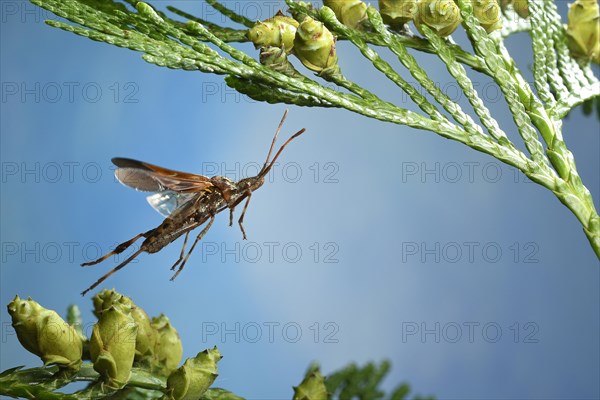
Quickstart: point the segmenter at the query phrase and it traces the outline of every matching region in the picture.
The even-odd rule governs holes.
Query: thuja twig
[[[50,25],[96,40],[142,52],[146,61],[165,67],[223,74],[228,85],[256,100],[305,106],[338,107],[375,119],[429,131],[465,144],[517,168],[534,181],[551,190],[579,219],[595,253],[600,259],[600,220],[589,192],[578,175],[573,156],[567,147],[561,133],[561,119],[575,106],[598,96],[600,84],[587,64],[591,59],[600,61],[600,50],[593,47],[598,40],[590,23],[598,13],[598,6],[589,1],[577,0],[569,13],[569,28],[565,29],[552,0],[538,0],[527,10],[521,2],[514,2],[514,11],[504,10],[509,17],[504,18],[496,0],[471,1],[457,0],[420,0],[413,21],[423,37],[412,35],[409,30],[387,27],[375,9],[354,1],[352,10],[338,8],[337,12],[351,12],[354,23],[345,26],[342,22],[347,16],[334,14],[329,8],[310,7],[301,2],[285,0],[295,17],[296,40],[309,40],[314,29],[324,32],[313,45],[301,42],[298,48],[282,48],[279,62],[270,64],[267,57],[264,65],[253,56],[231,46],[227,42],[257,39],[243,33],[255,23],[213,0],[208,4],[244,28],[236,29],[222,27],[173,8],[168,8],[189,22],[183,23],[155,11],[147,4],[131,0],[139,12],[132,12],[113,2],[90,8],[91,0],[31,0],[71,22],[48,21]],[[410,111],[380,97],[367,88],[357,84],[337,68],[335,45],[323,39],[335,37],[352,43],[382,76],[408,95],[423,113]],[[476,92],[468,73],[483,73],[494,80],[504,96],[527,152],[523,152],[512,142]],[[468,100],[478,122],[434,85],[425,68],[417,63],[410,51],[419,51],[437,54]],[[535,90],[526,82],[504,44],[504,37],[518,31],[529,31],[533,45]],[[422,87],[432,96],[434,101],[429,101],[404,79],[379,53],[376,47],[389,49]],[[319,80],[299,73],[286,62],[287,55],[297,57],[308,68],[346,90],[337,90],[321,84]],[[462,23],[473,48],[472,52],[445,38]],[[269,28],[274,40],[281,37],[278,22],[271,22]],[[496,31],[501,21],[506,25],[502,32]],[[313,54],[301,54],[307,50]]]

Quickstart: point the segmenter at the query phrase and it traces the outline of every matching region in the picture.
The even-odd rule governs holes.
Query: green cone
[[[158,332],[158,336],[154,351],[154,366],[165,375],[169,375],[174,369],[176,369],[183,356],[183,347],[179,336],[175,328],[171,325],[169,320],[165,315],[161,314],[161,315],[152,319],[152,327]]]
[[[178,400],[194,400],[199,399],[202,395],[212,384],[217,376],[217,363],[222,357],[218,349],[215,347],[212,349],[208,349],[198,353],[196,357],[187,359],[183,365],[169,375],[167,382],[167,393],[169,399]]]
[[[94,369],[101,375],[108,386],[115,388],[120,388],[126,384],[129,378],[135,354],[136,344],[137,326],[131,314],[131,306],[124,304],[112,304],[109,308],[102,311],[98,322],[94,325],[89,346],[90,354]]]
[[[144,310],[136,305],[130,298],[115,291],[114,289],[110,290],[105,289],[95,295],[92,299],[94,306],[94,314],[99,318],[104,310],[108,309],[113,305],[123,305],[131,309],[131,315],[137,325],[136,348],[136,352],[135,359],[139,361],[145,358],[151,358],[155,347],[158,334],[156,330],[151,326],[151,322],[149,317]]]
[[[442,37],[449,36],[458,26],[462,21],[460,14],[460,10],[453,0],[420,0],[418,4],[418,11],[417,16],[415,19],[415,26],[420,30],[420,25],[425,25],[432,29],[436,34]]]
[[[320,22],[317,21],[307,16],[299,26],[294,40],[295,54],[305,67],[313,71],[319,73],[325,73],[329,70],[337,68],[337,59],[335,43],[335,39],[329,30]]]
[[[275,47],[262,47],[261,49],[259,59],[262,64],[269,67],[274,70],[285,74],[291,76],[299,76],[299,74],[293,66],[288,60],[287,54],[285,50],[281,48]]]
[[[569,5],[567,33],[567,43],[573,57],[587,63],[591,60],[600,65],[600,14],[598,0],[577,0]]]
[[[478,20],[482,27],[489,33],[502,27],[501,9],[498,0],[469,0],[472,4],[474,17]]]
[[[146,357],[152,357],[158,336],[157,331],[152,327],[150,318],[144,310],[133,303],[132,313],[131,314],[138,327],[136,339],[136,352],[135,359],[139,360]]]
[[[318,368],[310,372],[309,372],[300,385],[294,388],[294,395],[293,400],[328,400],[327,391],[324,378]]]
[[[256,48],[269,47],[269,46],[283,48],[288,54],[292,51],[294,44],[294,39],[299,23],[291,17],[287,17],[280,11],[274,16],[266,20],[257,22],[254,27],[247,31],[247,38],[254,44]]]
[[[104,289],[92,297],[92,301],[94,306],[93,314],[99,319],[101,316],[103,311],[107,309],[116,304],[121,305],[125,303],[124,296],[114,290]]]
[[[66,323],[55,311],[46,309],[30,298],[23,300],[16,295],[12,302],[8,304],[7,309],[12,318],[12,324],[23,347],[41,358],[45,365],[57,365],[62,368],[78,370],[81,364],[82,350],[82,339],[74,328]]]
[[[530,14],[528,4],[528,0],[514,0],[513,3],[513,7],[515,11],[520,17],[524,18],[528,18]]]
[[[323,0],[323,4],[333,10],[338,20],[343,24],[350,28],[355,29],[360,27],[360,26],[367,18],[366,12],[367,6],[363,1],[353,0]]]
[[[395,28],[399,28],[415,18],[418,11],[417,5],[418,1],[416,0],[379,0],[379,10],[384,22],[391,27]]]
[[[521,18],[525,18],[529,17],[529,13],[528,0],[500,0],[500,5],[502,10],[507,10],[511,4],[513,9]]]

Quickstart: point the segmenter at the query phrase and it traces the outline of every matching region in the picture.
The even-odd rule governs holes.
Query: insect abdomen
[[[167,219],[155,230],[154,234],[150,236],[143,242],[142,247],[147,253],[156,253],[188,231],[195,229],[198,225],[197,221],[191,220],[183,224],[177,224],[173,221]]]

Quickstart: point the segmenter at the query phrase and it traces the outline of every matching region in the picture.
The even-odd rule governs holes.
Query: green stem
[[[373,50],[372,50],[361,37],[356,30],[349,29],[338,21],[333,11],[329,7],[324,7],[319,11],[320,19],[333,31],[344,34],[360,51],[373,65],[377,69],[381,72],[391,81],[411,97],[414,103],[418,105],[420,109],[427,113],[432,120],[450,125],[454,125],[443,115],[422,95],[393,69],[391,65],[384,60]]]
[[[98,373],[94,371],[92,363],[83,363],[79,372],[64,374],[55,366],[51,367],[40,367],[27,369],[13,368],[0,373],[0,395],[21,398],[41,400],[76,400],[84,398],[94,399],[102,397],[115,395],[119,398],[124,398],[133,389],[142,389],[154,391],[152,398],[162,395],[166,387],[166,377],[154,375],[146,370],[139,368],[132,368],[131,375],[126,385],[122,388],[117,390],[108,388],[100,383]],[[211,388],[202,396],[202,400],[220,399],[225,400],[243,400],[243,399],[226,390],[219,388]],[[91,382],[88,387],[73,394],[66,394],[55,390],[72,382]]]
[[[462,137],[464,133],[456,127],[430,120],[414,112],[405,109],[397,108],[392,112],[388,108],[380,109],[373,107],[366,101],[356,96],[337,92],[307,79],[299,80],[277,72],[267,67],[263,66],[251,57],[222,41],[201,25],[197,25],[197,29],[202,36],[241,63],[236,65],[232,74],[241,76],[249,80],[256,79],[265,84],[284,89],[306,93],[334,105],[345,108],[368,117],[430,131],[443,132],[450,138]]]
[[[573,212],[582,225],[585,234],[598,259],[600,260],[600,218],[591,199],[591,195],[587,189],[587,187],[583,193],[573,185],[569,184],[554,192],[558,199]]]
[[[557,119],[562,119],[575,107],[591,99],[600,97],[600,83],[596,83],[580,89],[577,92],[569,94],[556,104],[554,108],[548,111],[548,113],[553,115]]]
[[[551,118],[541,101],[537,98],[509,55],[502,42],[494,43],[489,39],[472,14],[471,5],[464,0],[458,0],[465,26],[477,50],[485,59],[490,69],[494,71],[494,78],[504,94],[526,145],[536,163],[530,170],[522,170],[526,175],[550,189],[575,215],[581,223],[596,255],[600,260],[600,221],[589,190],[584,186],[577,172],[574,157],[567,148],[560,131],[560,125]],[[536,127],[547,147],[545,152],[536,132],[532,129],[531,124]],[[536,180],[541,174],[551,178],[542,183]],[[538,66],[537,70],[540,71],[542,66]],[[543,45],[538,43],[538,48]],[[554,169],[549,168],[550,164]]]
[[[211,30],[218,37],[226,42],[248,42],[247,34],[247,30],[239,30],[230,28],[222,27],[218,25],[192,15],[173,6],[167,6],[167,9],[175,14],[187,19],[193,21],[197,22],[205,26]]]
[[[392,35],[386,31],[379,15],[374,9],[369,8],[368,12],[370,20],[374,27],[379,29],[380,36],[388,48],[398,56],[400,60],[420,83],[424,87],[434,96],[455,119],[464,125],[467,134],[455,139],[477,150],[491,155],[510,165],[514,166],[522,170],[528,170],[529,161],[525,155],[517,149],[508,145],[506,140],[499,144],[484,134],[478,125],[453,102],[439,90],[418,65],[415,60],[406,50],[402,44],[392,39]],[[393,70],[391,66],[380,58],[354,31],[340,24],[329,8],[323,7],[320,12],[322,20],[330,27],[337,32],[342,32],[356,45],[364,56],[372,62],[375,67],[381,71],[393,82],[408,93],[416,104],[429,114],[433,120],[440,118],[449,124],[454,126],[442,115],[419,93]],[[536,180],[548,181],[548,176],[537,176]],[[437,133],[443,136],[443,131]]]
[[[253,81],[229,75],[225,79],[226,84],[230,87],[254,100],[264,102],[271,104],[281,103],[305,107],[339,107],[316,97],[302,92],[292,92]]]
[[[525,32],[531,29],[530,21],[531,20],[519,17],[515,12],[511,12],[510,15],[503,18],[501,31],[499,36],[503,39],[515,33],[520,32]]]
[[[562,137],[559,123],[555,123],[542,104],[535,96],[528,85],[519,73],[513,76],[518,80],[519,94],[521,99],[525,105],[532,122],[538,130],[547,147],[545,151],[547,158],[558,175],[553,170],[554,181],[552,186],[544,185],[553,191],[560,201],[570,209],[581,223],[585,233],[596,255],[600,260],[600,221],[591,194],[582,181],[577,171],[574,156],[568,149]],[[530,177],[531,171],[523,171]]]
[[[238,14],[224,6],[215,0],[206,0],[206,2],[222,14],[226,16],[235,22],[245,26],[249,28],[253,27],[256,21],[253,21],[243,16]]]
[[[348,90],[355,94],[359,96],[363,99],[371,103],[384,103],[382,99],[377,96],[370,91],[361,87],[361,86],[347,79],[339,70],[339,67],[334,72],[322,74],[322,78]],[[389,106],[395,107],[396,106],[388,102],[385,102]]]
[[[547,52],[548,42],[550,39],[549,34],[545,29],[543,7],[542,1],[536,1],[529,5],[531,12],[531,32],[534,61],[534,83],[541,100],[551,108],[556,102],[554,95],[550,91],[548,83],[549,79],[548,72],[552,67],[548,65]]]
[[[521,85],[530,86],[525,82],[517,82],[522,77],[512,59],[504,59],[498,52],[499,45],[492,41],[472,13],[472,4],[466,0],[458,0],[465,29],[477,53],[483,57],[490,70],[493,78],[501,90],[525,144],[532,158],[536,165],[532,165],[537,171],[550,173],[548,166],[548,161],[544,154],[544,150],[531,123],[533,117],[526,112],[527,105],[535,96],[525,100],[518,95],[522,90]]]

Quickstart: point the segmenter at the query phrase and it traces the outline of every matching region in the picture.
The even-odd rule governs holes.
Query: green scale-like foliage
[[[240,25],[240,29],[220,26],[169,6],[173,18],[155,10],[148,4],[131,0],[124,3],[86,0],[31,0],[70,22],[46,21],[49,25],[95,40],[141,52],[145,61],[164,67],[225,75],[225,82],[236,90],[258,101],[313,107],[340,107],[371,118],[433,132],[490,155],[520,170],[532,180],[552,191],[578,218],[596,254],[600,259],[600,221],[590,194],[577,173],[575,162],[562,137],[561,122],[571,109],[598,96],[600,84],[585,60],[573,58],[568,39],[573,36],[561,20],[553,0],[530,1],[528,10],[507,8],[503,20],[483,28],[475,15],[481,15],[480,3],[469,0],[455,0],[463,27],[472,45],[472,52],[445,38],[440,37],[420,19],[419,30],[423,37],[413,35],[404,25],[386,26],[377,10],[352,1],[352,7],[335,9],[342,16],[340,21],[332,9],[286,0],[290,12],[303,30],[303,18],[312,17],[311,28],[323,32],[313,46],[324,46],[324,54],[307,42],[298,49],[260,49],[262,64],[254,54],[246,54],[228,43],[248,41],[248,32],[256,23],[213,0],[207,2],[221,13]],[[350,41],[381,75],[409,96],[422,112],[412,111],[382,99],[368,89],[355,83],[340,70],[334,60],[345,57],[335,47],[335,41]],[[493,79],[504,96],[527,152],[511,141],[478,94],[469,76],[474,70]],[[409,52],[420,51],[436,54],[460,87],[478,120],[442,92]],[[532,39],[534,86],[528,84],[504,45],[504,38],[514,33],[528,31]],[[431,96],[431,101],[424,96],[378,53],[378,47],[388,48],[412,76]],[[286,59],[295,56],[313,71],[299,73]],[[346,27],[342,22],[350,16],[357,17]],[[323,80],[335,83],[339,90],[327,85]],[[305,49],[312,49],[310,55],[305,54]]]

